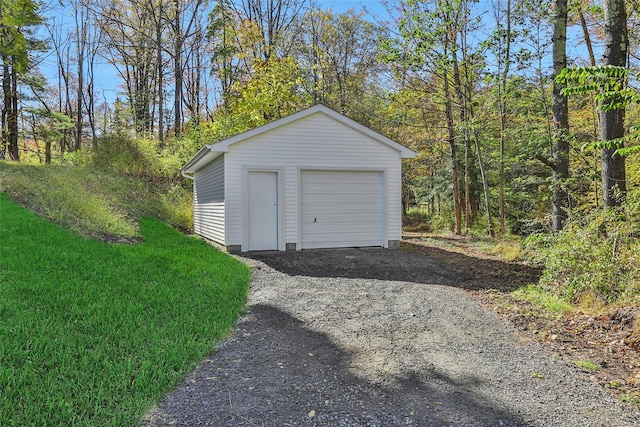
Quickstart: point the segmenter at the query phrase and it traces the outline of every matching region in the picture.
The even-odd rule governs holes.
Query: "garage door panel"
[[[301,171],[301,245],[302,249],[317,248],[366,246],[382,246],[382,174],[377,172],[334,171]]]

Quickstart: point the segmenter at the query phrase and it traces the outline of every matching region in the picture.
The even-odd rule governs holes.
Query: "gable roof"
[[[319,104],[285,117],[247,131],[213,144],[207,145],[200,150],[194,157],[185,164],[181,170],[182,175],[188,178],[193,178],[185,174],[194,172],[203,167],[228,151],[229,146],[246,140],[282,126],[318,113],[323,114],[337,121],[342,124],[351,128],[399,152],[401,158],[414,158],[418,154],[387,137],[321,104]]]

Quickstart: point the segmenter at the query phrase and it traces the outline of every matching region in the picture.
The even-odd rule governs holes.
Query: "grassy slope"
[[[119,240],[139,237],[138,220],[141,216],[154,216],[175,227],[185,230],[190,228],[192,223],[192,192],[179,186],[159,183],[150,185],[142,180],[134,179],[88,167],[48,166],[13,163],[0,161],[0,191],[7,193],[13,199],[82,236],[93,238],[103,238]]]
[[[138,231],[145,243],[134,245],[113,244],[83,238],[32,213],[0,194],[0,384],[0,425],[135,425],[149,407],[173,386],[208,353],[219,339],[227,334],[245,303],[249,276],[248,268],[197,239],[185,236],[155,219],[142,218]],[[18,193],[13,189],[12,194],[22,197],[29,192]]]

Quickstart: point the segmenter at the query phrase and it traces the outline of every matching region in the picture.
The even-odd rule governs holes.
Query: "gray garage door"
[[[306,170],[301,172],[301,249],[349,247],[382,246],[383,214],[383,189],[381,172],[341,171],[318,171]]]

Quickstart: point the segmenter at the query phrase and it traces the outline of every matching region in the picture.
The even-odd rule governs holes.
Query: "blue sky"
[[[114,100],[117,93],[124,91],[120,88],[121,80],[114,66],[110,64],[103,58],[97,58],[96,69],[96,84],[95,89],[99,99],[106,98],[110,103]],[[317,3],[324,9],[331,9],[335,12],[344,12],[352,8],[356,11],[366,9],[378,17],[385,18],[388,12],[379,0],[322,0]],[[38,66],[41,71],[48,80],[48,84],[53,86],[57,84],[58,74],[56,63],[55,54],[50,52]],[[56,23],[62,23],[70,26],[70,31],[74,23],[73,11],[64,9],[64,3],[60,2],[59,6],[57,6],[54,13],[47,13],[48,19],[55,19]],[[42,30],[43,37],[48,38],[49,36],[45,29]]]
[[[375,19],[388,20],[389,16],[385,6],[378,0],[324,0],[316,2],[323,8],[340,13],[352,8],[356,11],[366,9]],[[108,64],[103,58],[98,58],[96,90],[99,98],[106,98],[110,103],[118,93],[123,91],[120,87],[121,81],[113,65]],[[50,85],[55,85],[57,81],[57,71],[55,63],[55,57],[52,53],[40,66],[41,71],[48,77]],[[58,7],[55,17],[57,22],[64,22],[71,25],[74,21],[71,11],[66,12],[62,7]],[[584,46],[570,42],[568,48],[570,56],[583,56]],[[482,10],[490,10],[492,0],[480,0],[476,7]],[[488,12],[484,15],[489,22],[493,19],[493,14]],[[485,31],[491,32],[493,24],[487,23]],[[483,39],[485,35],[481,32],[475,36]],[[582,35],[575,34],[574,28],[574,41]],[[479,39],[471,43],[482,41]]]

